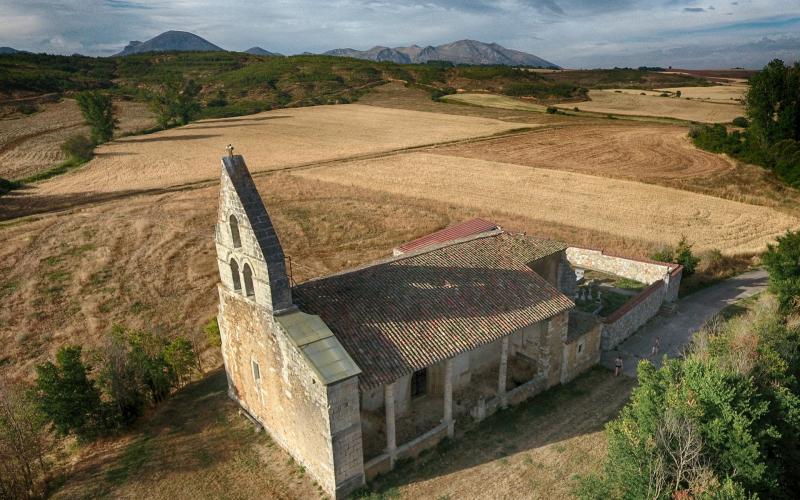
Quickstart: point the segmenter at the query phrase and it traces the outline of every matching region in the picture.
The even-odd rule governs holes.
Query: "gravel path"
[[[765,270],[757,269],[729,279],[685,297],[677,302],[677,310],[674,314],[657,316],[612,351],[603,352],[601,364],[612,369],[617,354],[621,354],[623,361],[623,374],[635,378],[637,365],[641,359],[650,359],[652,347],[657,337],[661,337],[661,348],[659,353],[651,360],[656,366],[660,366],[663,353],[671,357],[680,357],[683,349],[690,341],[693,333],[703,326],[703,324],[727,306],[739,300],[753,296],[766,288],[768,276]]]

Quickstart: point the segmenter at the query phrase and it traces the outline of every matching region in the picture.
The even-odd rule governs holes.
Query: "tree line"
[[[722,124],[692,127],[690,135],[696,146],[716,153],[726,153],[735,158],[769,168],[783,181],[795,187],[800,187],[800,61],[791,66],[776,58],[750,79],[750,87],[745,98],[747,118],[738,118],[732,123],[738,129],[730,131]]]

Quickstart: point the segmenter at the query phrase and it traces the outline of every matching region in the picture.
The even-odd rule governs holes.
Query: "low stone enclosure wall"
[[[631,259],[605,254],[601,250],[570,247],[566,250],[567,259],[573,267],[594,270],[638,281],[650,285],[608,317],[601,319],[602,327],[601,350],[610,350],[626,339],[660,311],[663,304],[674,302],[677,298],[683,269],[681,265],[652,261]]]

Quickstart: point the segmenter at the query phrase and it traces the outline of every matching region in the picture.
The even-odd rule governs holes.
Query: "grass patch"
[[[106,481],[112,485],[118,485],[122,484],[128,480],[128,478],[140,471],[142,467],[147,461],[152,454],[152,450],[148,442],[148,438],[140,438],[128,445],[123,452],[116,466],[108,470],[105,477]]]
[[[613,282],[613,286],[621,289],[630,290],[640,291],[647,287],[646,283],[642,283],[628,278],[621,278]]]
[[[725,321],[743,315],[752,310],[757,303],[762,293],[758,293],[750,297],[738,301],[723,308],[717,315],[717,317]]]
[[[52,168],[35,174],[17,181],[18,184],[30,184],[51,178],[65,173],[78,168],[89,161],[85,159],[81,159],[71,158]]]

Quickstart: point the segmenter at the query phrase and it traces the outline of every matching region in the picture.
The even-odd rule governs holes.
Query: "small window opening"
[[[249,264],[245,263],[243,269],[243,276],[244,280],[245,294],[249,297],[254,297],[254,290],[252,276],[252,272]]]
[[[583,349],[583,342],[579,343],[577,347],[577,351],[579,354],[582,353]]]
[[[257,361],[253,360],[251,361],[252,365],[253,377],[256,382],[260,382],[260,367]]]
[[[230,264],[232,281],[233,285],[235,291],[240,292],[241,290],[241,280],[239,272],[239,268],[238,264],[235,259],[231,259]]]
[[[230,215],[229,220],[230,229],[233,246],[237,248],[241,247],[241,242],[239,230],[238,221],[234,215]]]
[[[411,379],[411,397],[417,397],[425,395],[427,392],[427,367],[422,369],[414,372]]]

